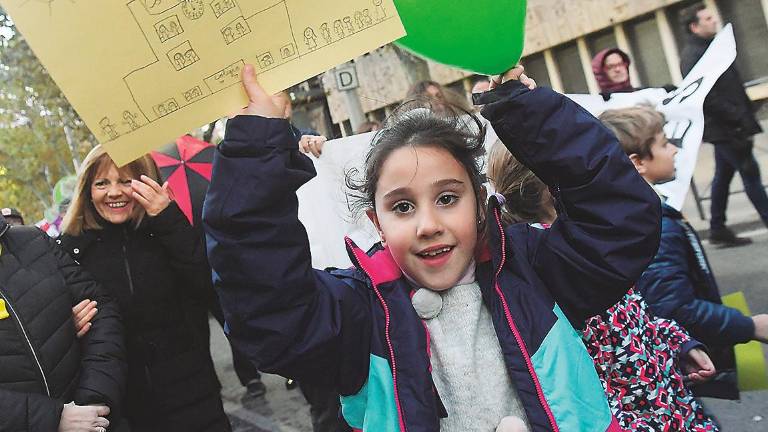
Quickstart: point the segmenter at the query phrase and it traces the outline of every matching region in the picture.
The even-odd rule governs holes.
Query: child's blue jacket
[[[286,120],[236,116],[227,126],[226,136],[215,156],[212,180],[204,207],[204,221],[214,279],[233,343],[264,370],[303,380],[323,381],[336,387],[342,396],[342,417],[354,429],[369,431],[438,431],[440,417],[446,415],[431,379],[425,327],[412,307],[409,295],[412,290],[386,248],[369,256],[346,239],[353,267],[347,270],[312,270],[307,234],[297,217],[296,189],[316,175],[311,161],[299,152]],[[484,95],[484,114],[507,147],[549,185],[557,202],[558,218],[550,230],[539,230],[524,224],[502,227],[498,202],[492,197],[488,206],[487,252],[478,261],[477,278],[494,323],[510,377],[515,384],[533,431],[618,431],[590,359],[576,330],[586,319],[607,309],[621,298],[653,257],[659,244],[660,201],[619,148],[617,139],[590,114],[563,96],[544,87],[531,91],[513,80]]]

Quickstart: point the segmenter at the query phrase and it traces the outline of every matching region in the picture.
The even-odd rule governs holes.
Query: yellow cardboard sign
[[[739,344],[734,347],[737,367],[738,379],[738,386],[741,391],[763,390],[768,388],[768,374],[766,371],[766,363],[761,342],[756,341],[752,341],[745,344]],[[751,316],[744,294],[740,291],[722,297],[723,304],[730,307],[737,309],[747,316]]]
[[[2,4],[43,64],[91,130],[120,166],[192,129],[237,110],[248,102],[239,80],[241,69],[247,62],[255,65],[262,85],[272,94],[404,36],[405,32],[392,0],[0,0]]]
[[[0,300],[0,321],[9,317],[9,314],[6,308],[5,300],[1,299]]]

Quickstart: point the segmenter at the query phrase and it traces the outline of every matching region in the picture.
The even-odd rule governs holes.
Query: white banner
[[[667,122],[664,129],[669,140],[680,148],[676,158],[676,180],[657,186],[658,190],[667,197],[667,204],[678,210],[682,209],[695,168],[704,128],[703,101],[715,83],[736,58],[736,46],[732,27],[729,23],[717,36],[706,52],[675,91],[667,93],[664,89],[650,88],[631,93],[614,93],[607,102],[599,95],[566,95],[597,117],[605,110],[629,107],[641,104],[650,104],[665,115]]]

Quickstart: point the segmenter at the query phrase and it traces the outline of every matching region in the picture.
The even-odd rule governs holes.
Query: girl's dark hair
[[[497,139],[489,153],[487,176],[496,191],[504,196],[505,202],[503,206],[502,219],[506,224],[523,223],[535,223],[542,222],[552,210],[546,204],[551,197],[547,185],[538,178],[532,171],[513,156],[502,142]]]
[[[362,175],[355,169],[347,170],[345,182],[350,191],[348,194],[349,208],[356,215],[365,210],[375,208],[375,196],[378,182],[383,164],[394,151],[407,146],[414,147],[436,147],[448,151],[466,170],[471,181],[474,192],[478,199],[478,217],[482,216],[483,203],[481,199],[483,178],[481,167],[484,150],[485,127],[481,121],[470,112],[454,106],[447,110],[442,107],[438,112],[431,107],[428,101],[407,101],[398,107],[385,122],[384,127],[373,136],[371,148],[366,156]]]

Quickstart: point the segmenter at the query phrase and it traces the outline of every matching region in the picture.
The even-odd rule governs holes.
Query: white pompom
[[[528,432],[528,428],[526,426],[524,422],[521,418],[514,416],[509,416],[503,418],[497,427],[495,432]]]
[[[442,297],[436,292],[423,288],[419,288],[414,294],[411,300],[414,308],[420,318],[428,320],[437,317],[442,308]]]

